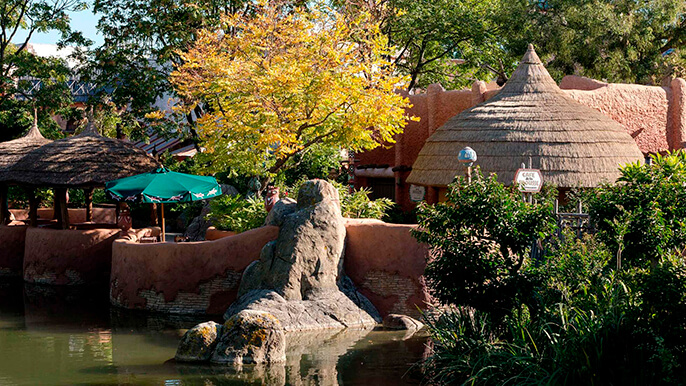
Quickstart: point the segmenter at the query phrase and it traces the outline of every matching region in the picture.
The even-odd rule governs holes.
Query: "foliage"
[[[433,353],[425,363],[427,375],[432,383],[457,384],[651,384],[672,383],[686,374],[679,358],[685,347],[683,299],[686,294],[686,278],[683,274],[683,262],[676,259],[664,259],[662,268],[652,271],[645,269],[630,273],[618,273],[613,270],[611,255],[606,251],[600,253],[600,260],[594,261],[597,239],[575,240],[569,239],[550,254],[539,270],[540,287],[536,290],[542,299],[542,312],[530,313],[527,307],[521,304],[515,306],[504,320],[499,322],[489,313],[469,308],[453,308],[425,315],[434,346]],[[669,289],[662,290],[657,280],[666,280]],[[653,304],[650,299],[662,299]],[[558,295],[548,297],[544,293]]]
[[[297,182],[304,179],[330,179],[339,173],[341,166],[340,148],[335,146],[318,145],[314,145],[307,150],[293,157],[289,161],[284,167],[275,180],[282,180],[284,185],[292,186]]]
[[[8,191],[8,203],[10,208],[17,209],[29,208],[29,198],[28,193],[25,188],[17,186],[9,186]],[[46,188],[38,188],[36,191],[36,196],[39,201],[38,203],[39,207],[52,207],[53,203],[53,190]]]
[[[679,75],[686,63],[686,57],[681,49],[686,41],[686,3],[680,0],[623,1],[607,0],[565,0],[543,1],[520,0],[510,3],[508,14],[502,14],[498,25],[503,28],[500,32],[505,48],[514,54],[520,55],[527,43],[533,43],[552,74],[558,79],[567,74],[573,74],[616,82],[660,84],[664,76],[673,77]]]
[[[314,145],[340,145],[353,150],[372,148],[379,145],[379,141],[392,142],[395,134],[401,132],[406,120],[404,108],[410,105],[408,99],[393,91],[405,81],[394,74],[394,67],[385,59],[392,52],[377,25],[364,15],[351,19],[319,4],[308,10],[276,2],[258,3],[253,13],[232,13],[223,18],[221,30],[211,29],[201,31],[193,47],[186,53],[180,53],[183,62],[172,75],[171,80],[183,100],[182,112],[189,113],[202,104],[205,113],[198,121],[198,131],[207,149],[206,153],[214,169],[234,168],[236,172],[262,176],[276,173],[292,158]]]
[[[234,231],[239,233],[262,226],[266,218],[267,214],[263,201],[256,197],[251,197],[245,198],[239,195],[233,196],[227,195],[223,195],[209,201],[211,210],[208,217],[212,223],[217,229]]]
[[[471,184],[460,176],[449,187],[447,195],[448,202],[432,206],[422,205],[418,208],[419,228],[412,233],[418,240],[430,246],[433,258],[428,263],[425,274],[428,283],[437,299],[444,303],[467,306],[504,316],[519,302],[529,302],[531,287],[530,280],[522,269],[526,267],[527,253],[533,241],[547,237],[553,230],[555,222],[553,214],[553,191],[536,196],[536,203],[531,204],[523,201],[519,192],[512,187],[506,187],[498,182],[495,176],[484,177],[478,169]]]
[[[381,22],[381,29],[388,38],[391,45],[396,47],[393,61],[401,72],[410,76],[408,90],[418,87],[425,87],[432,83],[439,82],[449,88],[469,87],[474,80],[490,80],[495,76],[505,73],[516,62],[506,63],[499,61],[495,52],[499,53],[497,15],[506,12],[505,2],[498,0],[455,0],[423,1],[409,0],[372,1],[353,1],[345,1],[347,9],[367,11]]]
[[[587,199],[590,216],[602,240],[629,266],[643,267],[649,262],[655,263],[662,256],[674,253],[680,253],[686,245],[686,192],[683,188],[686,184],[686,154],[683,150],[663,156],[654,156],[652,165],[631,164],[621,168],[620,184],[606,185],[589,193]]]
[[[542,259],[522,264],[519,271],[519,287],[510,289],[524,295],[513,295],[499,308],[491,307],[488,298],[477,298],[470,290],[480,277],[484,289],[502,279],[477,263],[484,261],[490,263],[489,256],[455,254],[442,264],[448,268],[436,269],[429,263],[426,273],[430,286],[440,294],[453,296],[438,299],[458,306],[443,307],[425,315],[433,343],[433,352],[424,364],[429,383],[462,384],[668,384],[681,382],[686,374],[683,358],[686,342],[686,266],[680,248],[663,248],[657,253],[652,240],[624,240],[629,263],[619,269],[616,263],[617,235],[616,216],[626,208],[645,216],[638,208],[659,208],[663,200],[677,200],[671,191],[681,186],[682,155],[656,157],[653,165],[631,165],[624,168],[619,184],[604,186],[591,196],[594,220],[599,224],[605,224],[603,232],[578,238],[570,231],[563,231],[559,238],[548,240]],[[497,211],[504,187],[495,185],[489,191],[479,186],[485,182],[477,178],[476,187],[454,184],[449,195],[450,205],[429,210],[420,208],[420,237],[430,241],[430,246],[442,245],[433,259],[439,261],[446,258],[445,250],[457,249],[454,244],[476,244],[481,240],[471,235],[483,228],[493,205]],[[648,235],[662,239],[658,245],[673,245],[682,223],[678,221],[661,221],[660,229]],[[641,235],[643,223],[637,222],[634,215],[620,215],[629,220],[621,237],[636,231],[634,238]],[[498,227],[491,226],[479,233],[495,239],[499,233]],[[531,232],[537,224],[513,224],[522,233]],[[461,207],[468,206],[486,212],[474,221],[473,213]],[[451,230],[472,227],[472,232],[462,231],[462,242]],[[664,213],[673,213],[680,204],[674,201]],[[651,264],[636,258],[646,254],[650,256]],[[522,213],[521,209],[505,204],[514,213]],[[477,273],[469,276],[454,267]],[[437,235],[426,235],[428,229],[436,230]]]
[[[0,141],[16,138],[29,128],[33,121],[34,109],[38,109],[40,126],[47,137],[59,137],[56,124],[51,116],[56,113],[66,113],[62,109],[68,108],[71,103],[71,95],[65,82],[72,72],[62,60],[54,58],[41,58],[29,52],[29,44],[34,34],[55,31],[61,35],[60,45],[71,44],[85,44],[89,42],[80,33],[71,30],[68,13],[85,9],[86,3],[78,0],[0,0]],[[26,37],[19,43],[13,43],[18,37],[18,31],[24,32]],[[36,81],[42,86],[33,88]]]
[[[341,206],[341,210],[343,217],[352,218],[364,218],[379,219],[383,218],[387,211],[393,204],[392,200],[385,198],[381,198],[374,200],[369,199],[370,190],[364,188],[350,192],[348,187],[344,185],[336,183],[335,185],[339,191]]]

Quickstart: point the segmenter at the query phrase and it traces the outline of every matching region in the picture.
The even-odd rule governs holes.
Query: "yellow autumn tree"
[[[184,63],[172,73],[171,80],[184,102],[180,109],[187,113],[200,104],[206,113],[198,119],[198,131],[214,170],[230,168],[243,173],[268,176],[283,167],[290,158],[317,144],[338,145],[355,151],[373,148],[382,143],[392,143],[394,135],[401,132],[408,118],[404,109],[410,106],[409,99],[394,91],[404,87],[407,80],[396,74],[390,61],[391,51],[377,25],[364,15],[357,15],[352,19],[322,5],[311,6],[307,9],[290,7],[272,1],[257,4],[254,12],[225,15],[222,30],[201,31],[192,49],[182,55]]]

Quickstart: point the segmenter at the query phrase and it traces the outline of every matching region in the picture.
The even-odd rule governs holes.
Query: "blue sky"
[[[102,44],[103,40],[102,36],[97,34],[96,27],[98,19],[92,12],[92,4],[89,4],[89,9],[79,12],[73,13],[69,13],[71,21],[71,26],[73,30],[81,31],[84,35],[87,38],[94,41],[96,46]],[[34,33],[30,41],[32,43],[55,44],[59,39],[59,33],[53,32],[47,34],[41,33]],[[20,43],[26,38],[27,32],[19,30],[13,41],[15,43]]]

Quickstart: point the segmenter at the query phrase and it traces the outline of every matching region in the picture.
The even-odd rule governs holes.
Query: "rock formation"
[[[330,183],[322,180],[312,180],[303,184],[298,194],[298,203],[288,199],[279,201],[272,209],[265,223],[281,227],[277,239],[265,245],[259,259],[246,268],[241,281],[238,300],[231,305],[224,316],[227,321],[221,329],[213,325],[217,334],[200,334],[201,325],[188,331],[177,352],[177,361],[206,361],[206,351],[213,351],[210,361],[217,363],[269,363],[283,361],[283,333],[293,331],[372,327],[381,322],[380,315],[371,302],[358,292],[343,270],[343,261],[346,231],[340,208],[338,192]],[[199,353],[195,357],[189,353]]]
[[[358,292],[343,270],[343,260],[346,230],[340,209],[338,192],[334,186],[324,180],[312,180],[303,184],[298,194],[297,203],[279,201],[272,211],[273,216],[267,219],[269,224],[281,226],[276,240],[265,245],[258,260],[246,268],[241,281],[238,300],[232,304],[224,315],[227,319],[237,312],[246,309],[266,311],[278,318],[286,331],[312,330],[328,328],[359,327],[373,326],[382,320],[372,303]]]

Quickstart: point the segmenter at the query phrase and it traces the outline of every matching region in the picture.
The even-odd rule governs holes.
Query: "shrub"
[[[600,238],[607,244],[619,258],[631,267],[645,267],[649,263],[655,264],[661,256],[681,252],[686,244],[686,159],[686,153],[682,150],[664,156],[654,155],[652,165],[631,164],[621,168],[621,176],[618,184],[605,185],[595,190],[591,190],[586,198],[591,218]]]
[[[262,200],[256,197],[252,197],[244,198],[239,195],[234,196],[228,195],[224,195],[210,200],[210,212],[207,217],[217,229],[234,231],[239,233],[262,226],[266,218],[267,213]]]
[[[526,265],[527,254],[534,240],[547,237],[554,230],[553,199],[554,191],[537,195],[534,203],[524,202],[516,188],[505,186],[497,182],[497,176],[484,177],[478,169],[471,184],[460,176],[449,187],[447,195],[448,202],[431,206],[422,204],[418,209],[418,229],[412,233],[418,240],[430,246],[433,259],[428,263],[425,273],[427,283],[438,300],[448,304],[471,306],[479,310],[498,314],[501,319],[517,304],[531,301],[532,282],[523,269]]]

